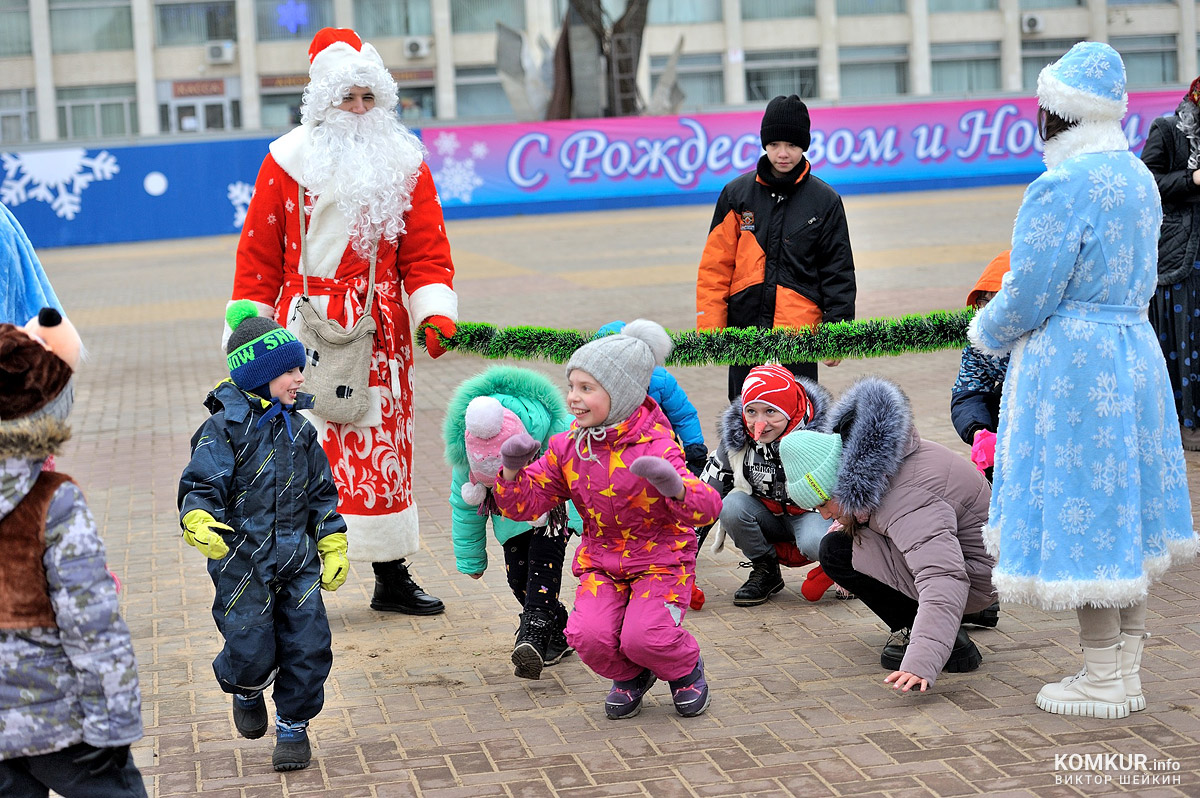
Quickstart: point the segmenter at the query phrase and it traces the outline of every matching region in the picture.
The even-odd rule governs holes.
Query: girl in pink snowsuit
[[[697,543],[695,528],[714,522],[721,511],[720,493],[691,475],[667,419],[647,391],[653,369],[663,364],[673,345],[662,326],[644,319],[629,323],[621,333],[594,340],[575,351],[567,365],[568,407],[575,418],[569,431],[551,437],[546,454],[530,463],[539,445],[516,435],[502,446],[503,468],[493,492],[501,514],[516,520],[532,519],[570,498],[582,512],[585,533],[574,557],[573,572],[581,580],[565,634],[585,664],[614,683],[604,705],[607,717],[620,720],[640,713],[643,696],[659,677],[670,682],[675,709],[686,718],[706,710],[710,699],[697,641],[681,625],[694,584]]]

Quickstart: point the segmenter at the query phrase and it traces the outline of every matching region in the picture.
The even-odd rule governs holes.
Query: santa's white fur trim
[[[274,319],[275,314],[275,310],[274,306],[251,300],[246,300],[252,302],[258,311],[258,315],[264,317]],[[221,348],[223,355],[232,332],[227,321],[223,325],[223,331],[221,341]],[[226,307],[226,312],[232,303],[238,300],[228,300]]]
[[[295,128],[272,141],[268,148],[271,155],[278,165],[293,179],[300,183],[302,179],[303,168],[309,142],[310,130],[303,126]]]
[[[1128,151],[1129,143],[1119,123],[1110,121],[1082,122],[1058,134],[1044,145],[1043,160],[1048,169],[1054,169],[1070,158],[1088,153],[1094,153],[1118,151]]]
[[[1036,95],[1040,106],[1069,122],[1088,121],[1120,121],[1125,115],[1129,98],[1126,92],[1120,99],[1108,98],[1068,85],[1050,72],[1049,66],[1039,74]]]
[[[982,353],[996,357],[1002,357],[1009,354],[1011,347],[1005,346],[992,347],[985,344],[982,339],[982,335],[979,329],[979,318],[977,314],[971,320],[968,325],[967,336],[973,348]]]
[[[389,562],[412,555],[419,550],[418,507],[412,506],[398,513],[379,515],[359,515],[343,514],[348,529],[348,557],[359,562]]]
[[[410,317],[416,327],[432,316],[441,315],[457,322],[458,318],[458,305],[457,296],[453,289],[448,285],[440,283],[433,283],[421,287],[412,292],[409,296]],[[451,279],[452,275],[447,275],[447,280]]]
[[[375,96],[375,106],[390,111],[394,110],[398,102],[397,84],[374,47],[364,42],[360,52],[344,42],[334,42],[315,56],[309,70],[310,80],[304,90],[301,108],[303,125],[320,124],[330,109],[339,105],[351,87],[358,86],[371,89]]]

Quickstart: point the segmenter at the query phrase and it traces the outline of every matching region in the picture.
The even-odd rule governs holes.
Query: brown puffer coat
[[[826,420],[827,430],[843,436],[843,454],[834,495],[846,513],[855,515],[861,524],[853,552],[854,568],[917,600],[919,607],[901,669],[925,679],[932,685],[948,659],[964,613],[978,612],[997,600],[990,576],[995,563],[985,550],[981,530],[987,520],[991,486],[967,459],[935,442],[922,440],[914,426],[909,400],[895,384],[879,378],[865,378],[852,385],[833,407]]]

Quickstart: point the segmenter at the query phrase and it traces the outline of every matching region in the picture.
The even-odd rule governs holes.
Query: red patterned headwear
[[[347,44],[355,51],[362,51],[362,41],[354,30],[347,28],[331,28],[327,27],[318,31],[311,43],[308,52],[310,64],[314,61],[315,57],[333,43],[340,42]]]
[[[768,405],[783,413],[789,419],[785,434],[800,425],[807,425],[814,417],[815,409],[805,390],[797,381],[792,373],[780,365],[770,364],[756,367],[749,372],[743,384],[741,396],[743,407],[752,402],[760,402]]]
[[[1200,77],[1197,77],[1191,84],[1185,96],[1193,105],[1200,106]]]
[[[356,32],[347,28],[323,28],[314,36],[308,51],[310,63],[309,72],[310,81],[305,90],[302,101],[302,122],[316,124],[324,120],[330,108],[337,106],[351,87],[360,86],[371,89],[375,96],[375,105],[389,111],[395,108],[398,100],[396,83],[374,46],[363,42]]]

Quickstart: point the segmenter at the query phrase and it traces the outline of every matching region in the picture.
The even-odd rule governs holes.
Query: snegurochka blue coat
[[[1146,314],[1157,281],[1157,241],[1162,215],[1158,192],[1150,172],[1131,152],[1118,124],[1083,123],[1054,137],[1046,146],[1047,172],[1028,186],[1014,227],[1011,271],[999,293],[972,321],[969,335],[974,346],[994,356],[1012,352],[1001,401],[994,485],[985,537],[990,553],[999,560],[992,578],[1003,601],[1019,601],[1053,610],[1089,605],[1120,608],[1146,597],[1149,583],[1196,551],[1183,452],[1162,353]]]
[[[324,536],[347,531],[337,508],[338,495],[329,465],[314,428],[301,414],[285,410],[290,430],[283,414],[267,416],[272,405],[225,380],[210,392],[205,403],[212,414],[192,438],[192,457],[180,480],[178,501],[181,518],[199,508],[234,529],[222,535],[230,551],[224,558],[207,562],[216,589],[212,615],[227,644],[213,665],[219,682],[226,692],[248,692],[270,683],[275,669],[279,670],[274,695],[278,713],[291,720],[307,720],[321,709],[323,683],[331,665],[330,634],[320,590],[321,563],[316,544]],[[311,407],[312,396],[299,394],[294,410]]]

